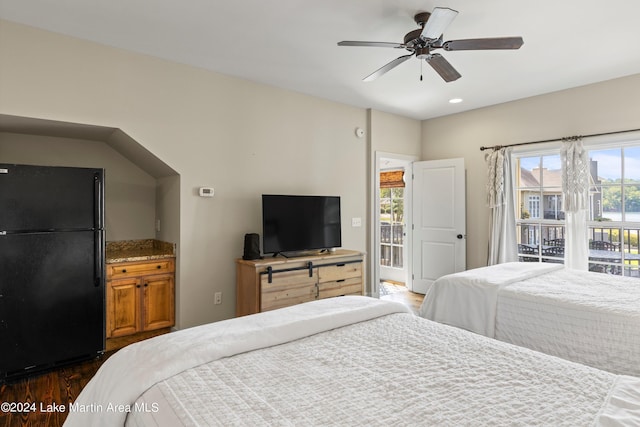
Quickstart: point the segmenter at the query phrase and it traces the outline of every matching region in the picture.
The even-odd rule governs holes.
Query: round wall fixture
[[[358,138],[362,138],[363,137],[365,133],[364,129],[357,127],[355,130],[355,134]]]

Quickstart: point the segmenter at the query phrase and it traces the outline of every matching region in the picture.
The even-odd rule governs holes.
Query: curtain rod
[[[603,136],[617,134],[625,133],[634,132],[640,131],[640,129],[631,129],[629,130],[617,131],[594,134],[584,135],[579,135],[559,138],[527,142],[510,144],[506,145],[498,145],[487,147],[481,146],[480,151],[491,149],[498,150],[502,148],[517,146],[534,144],[551,142],[560,141],[574,141],[589,137]]]

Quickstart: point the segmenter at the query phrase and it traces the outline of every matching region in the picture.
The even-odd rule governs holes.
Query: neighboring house
[[[564,214],[562,206],[562,189],[561,170],[550,170],[546,168],[535,168],[531,170],[520,169],[520,177],[517,186],[519,188],[518,195],[521,207],[521,219],[533,218],[552,219],[564,219]],[[539,190],[542,183],[543,187],[542,194]]]
[[[534,168],[532,170],[520,169],[519,180],[515,187],[519,189],[517,195],[521,208],[520,219],[540,219],[563,220],[565,216],[563,207],[562,190],[562,173],[560,169]],[[598,176],[598,166],[597,161],[590,160],[590,189],[589,196],[591,208],[589,221],[601,218],[602,214],[602,201],[601,182]],[[540,190],[542,184],[542,193]]]

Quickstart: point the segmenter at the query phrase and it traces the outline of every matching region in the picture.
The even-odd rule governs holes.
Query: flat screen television
[[[263,194],[262,198],[263,230],[263,253],[270,253],[277,254],[281,253],[328,249],[341,246],[341,230],[340,197],[336,196],[277,195]]]

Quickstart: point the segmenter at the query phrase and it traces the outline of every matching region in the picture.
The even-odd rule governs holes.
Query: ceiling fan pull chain
[[[420,81],[423,81],[423,66],[422,61],[418,61],[420,62]]]

